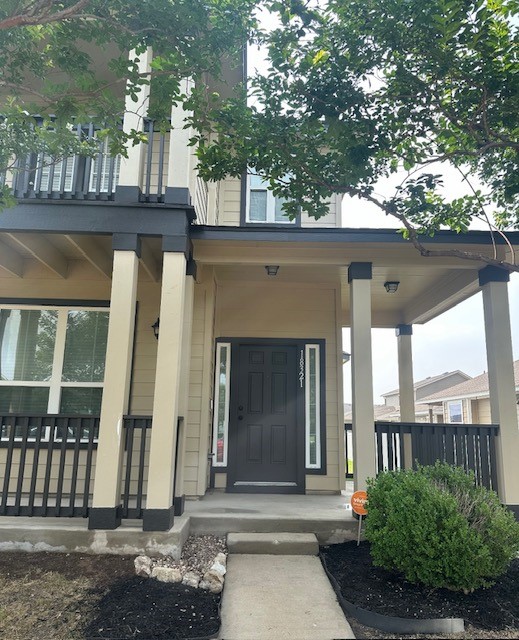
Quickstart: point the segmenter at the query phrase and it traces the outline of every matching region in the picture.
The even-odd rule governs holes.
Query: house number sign
[[[303,388],[305,372],[304,371],[305,369],[304,352],[302,349],[300,353],[299,370],[299,378],[300,388]]]

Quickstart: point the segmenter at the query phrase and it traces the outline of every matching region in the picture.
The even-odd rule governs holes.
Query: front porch
[[[294,495],[228,494],[218,491],[209,491],[201,500],[186,500],[184,514],[175,519],[173,527],[167,532],[143,532],[141,520],[134,519],[125,520],[117,530],[89,530],[87,519],[50,517],[21,517],[7,516],[0,519],[0,551],[12,550],[99,553],[169,555],[178,558],[183,544],[190,534],[200,535],[205,534],[224,536],[232,532],[283,532],[314,533],[321,544],[337,543],[356,538],[357,532],[357,523],[348,507],[352,486],[348,482],[348,488],[339,495]]]

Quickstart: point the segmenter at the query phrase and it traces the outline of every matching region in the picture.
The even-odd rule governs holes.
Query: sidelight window
[[[230,361],[231,347],[230,343],[217,343],[215,375],[214,421],[213,444],[213,466],[227,466],[228,435],[229,403],[230,391]]]
[[[305,348],[305,416],[306,438],[306,469],[319,469],[321,466],[321,440],[320,435],[321,431],[320,416],[321,407],[320,394],[320,360],[319,345],[307,344]]]

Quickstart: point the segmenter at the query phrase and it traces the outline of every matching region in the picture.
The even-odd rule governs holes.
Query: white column
[[[188,146],[192,133],[190,129],[185,129],[185,121],[189,114],[183,109],[182,104],[172,105],[171,116],[171,125],[169,145],[169,156],[167,182],[165,197],[165,202],[179,204],[190,204],[190,188],[192,180],[193,164],[193,147]],[[190,90],[190,81],[184,78],[181,82],[181,90],[187,95]]]
[[[194,285],[195,279],[193,275],[187,275],[185,285],[182,343],[181,362],[181,372],[179,396],[179,414],[182,418],[179,428],[178,447],[175,488],[174,504],[175,510],[173,515],[182,515],[184,508],[184,483],[186,442],[189,422],[188,417],[191,362],[191,350],[193,317]]]
[[[113,270],[104,382],[100,421],[99,439],[96,456],[96,467],[92,508],[90,512],[89,529],[114,529],[120,524],[119,509],[121,493],[121,474],[124,434],[123,417],[127,412],[128,407],[134,337],[137,281],[138,277],[138,254],[134,251],[124,250],[114,250]]]
[[[122,200],[134,198],[141,185],[145,152],[145,145],[141,143],[136,145],[129,145],[127,149],[128,158],[121,157],[120,178],[119,176],[117,199]],[[124,132],[128,134],[131,130],[144,131],[144,119],[148,112],[150,89],[149,85],[143,85],[140,89],[137,103],[132,100],[131,96],[127,95],[125,101],[125,111],[123,125]],[[138,56],[134,50],[129,53],[130,60],[138,60],[137,64],[139,73],[150,73],[153,54],[150,46],[146,51]]]
[[[376,451],[374,427],[373,390],[372,357],[371,320],[371,287],[372,267],[371,263],[351,263],[348,272],[348,278],[350,285],[351,345],[352,353],[351,357],[352,375],[352,422],[354,473],[354,484],[355,490],[366,490],[366,479],[376,477]]]
[[[412,344],[412,325],[398,325],[396,328],[398,359],[400,422],[415,422],[415,401],[413,375]],[[403,464],[404,468],[408,469],[412,468],[413,463],[412,442],[411,434],[403,434],[403,443],[404,457]]]
[[[173,480],[175,476],[175,461],[177,441],[177,424],[179,413],[179,401],[184,314],[185,283],[186,261],[183,253],[165,251],[163,261],[163,268],[160,313],[160,326],[158,344],[149,462],[146,508],[144,512],[143,530],[167,530],[173,525]]]
[[[512,507],[519,516],[519,474],[516,469],[519,453],[519,435],[516,400],[509,307],[507,284],[509,277],[508,271],[493,267],[486,267],[480,271],[479,278],[483,294],[484,315],[492,423],[499,424],[499,434],[496,445],[498,486],[498,491],[501,501]]]

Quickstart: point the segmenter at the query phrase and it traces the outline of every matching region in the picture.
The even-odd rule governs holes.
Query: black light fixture
[[[155,338],[158,340],[159,336],[159,332],[160,320],[158,317],[157,319],[153,325],[151,325],[151,327],[153,330]]]
[[[400,284],[399,281],[386,281],[384,284],[387,293],[396,293]]]
[[[271,265],[266,265],[265,268],[267,275],[273,277],[277,275],[279,268],[279,266]]]

